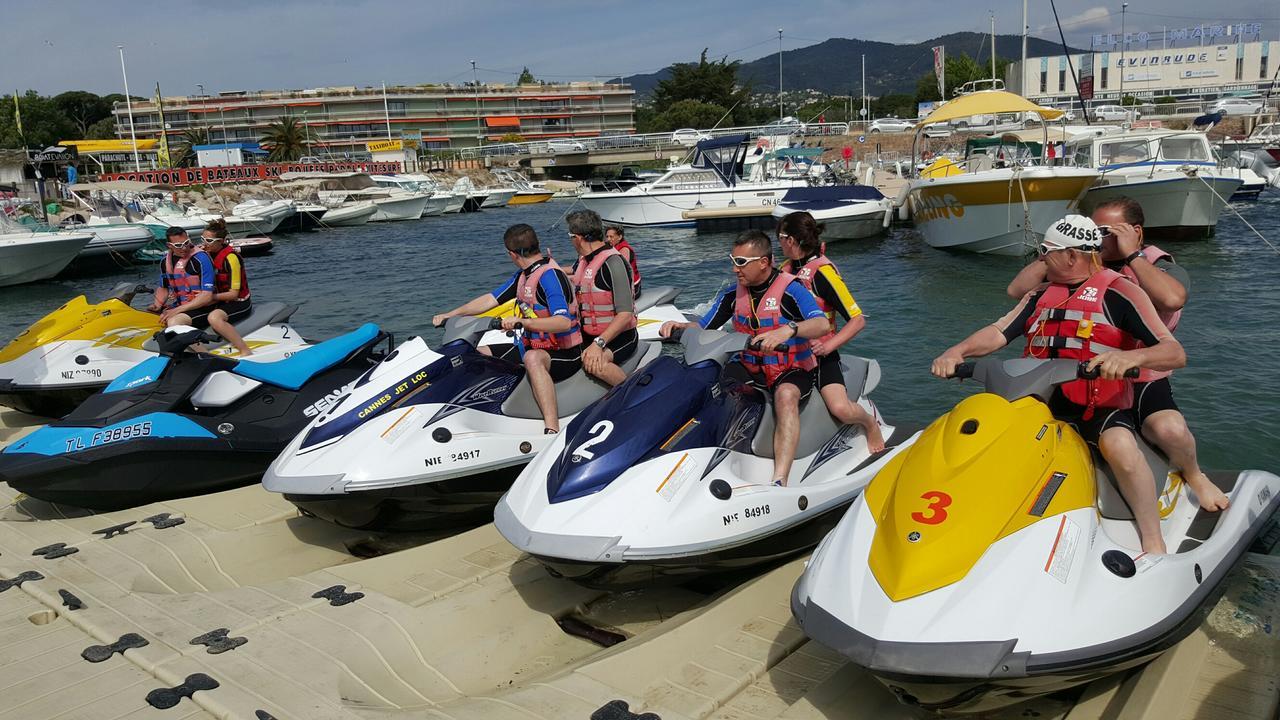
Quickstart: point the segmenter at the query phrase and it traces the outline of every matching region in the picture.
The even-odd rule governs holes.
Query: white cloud
[[[1101,32],[1108,30],[1112,24],[1112,12],[1103,6],[1094,6],[1072,16],[1061,18],[1062,29],[1069,34],[1079,34]],[[1057,34],[1057,27],[1053,24],[1043,24],[1035,31],[1038,35],[1046,33]]]

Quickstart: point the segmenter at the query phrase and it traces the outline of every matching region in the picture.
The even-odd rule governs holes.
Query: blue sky
[[[802,3],[709,0],[699,3],[560,0],[481,1],[452,3],[381,0],[183,0],[119,2],[63,0],[55,4],[27,3],[5,6],[0,46],[4,48],[3,91],[35,89],[48,94],[81,88],[103,93],[123,90],[116,45],[124,44],[131,92],[146,96],[159,80],[166,95],[194,93],[199,82],[207,91],[470,81],[472,60],[476,60],[481,82],[511,82],[525,64],[542,80],[580,80],[655,71],[673,62],[694,59],[705,46],[713,55],[751,60],[777,51],[777,28],[784,28],[784,49],[793,49],[834,37],[914,43],[954,31],[987,31],[989,10],[997,15],[997,32],[1017,34],[1021,18],[1021,1],[912,0],[908,2],[812,0]],[[1133,0],[1125,16],[1129,31],[1179,27],[1205,22],[1262,22],[1264,39],[1280,40],[1280,3],[1275,0]],[[1086,46],[1092,33],[1120,32],[1120,2],[1057,1],[1069,42]],[[1047,38],[1057,38],[1047,0],[1029,0],[1032,32]]]

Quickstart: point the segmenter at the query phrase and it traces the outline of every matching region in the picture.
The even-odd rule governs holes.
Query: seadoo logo
[[[351,391],[356,383],[352,382],[347,384],[328,393],[314,403],[303,409],[304,416],[309,417],[315,417],[337,403]]]

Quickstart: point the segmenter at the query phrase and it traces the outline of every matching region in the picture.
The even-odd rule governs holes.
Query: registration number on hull
[[[151,436],[152,432],[152,422],[146,421],[138,423],[94,432],[89,438],[89,444],[85,444],[85,435],[65,439],[65,452],[71,452],[135,438]]]

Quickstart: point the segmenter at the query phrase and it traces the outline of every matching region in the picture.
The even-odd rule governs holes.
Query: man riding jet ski
[[[285,359],[269,362],[242,360],[186,351],[193,344],[211,340],[195,328],[176,326],[156,334],[160,355],[134,366],[63,419],[29,434],[0,452],[0,479],[23,493],[42,500],[100,510],[112,510],[225,489],[256,481],[272,458],[320,410],[337,401],[381,356],[374,347],[389,336],[368,324],[352,332],[306,348]]]
[[[157,348],[151,337],[162,327],[158,315],[129,307],[137,292],[151,293],[145,286],[126,283],[114,287],[110,297],[91,305],[82,294],[34,323],[0,351],[0,405],[47,417],[61,417],[130,368],[156,355]],[[260,362],[285,357],[305,347],[307,343],[287,322],[297,307],[280,303],[259,303],[249,316],[235,325]],[[217,336],[208,343],[214,354],[234,358],[239,354]]]
[[[495,502],[523,466],[556,436],[544,434],[544,421],[522,364],[478,352],[474,347],[486,330],[501,321],[455,316],[445,321],[445,335],[438,353],[419,338],[410,338],[360,381],[347,397],[321,414],[287,446],[265,474],[264,488],[283,494],[306,512],[346,526],[385,529],[429,529],[488,521]],[[580,370],[554,385],[561,422],[568,422],[609,388]],[[658,345],[642,341],[640,349],[622,364],[628,376],[661,355]]]
[[[868,452],[865,431],[858,425],[839,425],[817,392],[801,407],[799,442],[785,487],[773,484],[775,423],[771,395],[725,370],[751,339],[748,335],[692,328],[683,331],[684,361],[663,355],[576,417],[550,447],[533,460],[494,509],[495,526],[515,547],[538,558],[551,572],[594,587],[623,588],[660,580],[681,581],[711,572],[737,569],[789,556],[812,547],[836,521],[877,470],[899,451],[911,433],[884,424],[868,395],[880,380],[876,361],[844,356],[845,385],[850,399],[876,418],[890,449],[875,455]]]
[[[832,533],[822,541],[794,589],[791,602],[794,615],[808,636],[868,669],[905,703],[934,711],[979,712],[1054,692],[1147,662],[1191,633],[1221,592],[1223,581],[1280,504],[1280,476],[1258,470],[1207,475],[1231,500],[1226,511],[1205,511],[1186,482],[1143,442],[1142,461],[1156,477],[1159,532],[1169,554],[1143,554],[1133,511],[1117,487],[1114,470],[1098,460],[1072,425],[1054,417],[1046,403],[1056,386],[1098,377],[1077,360],[1025,358],[1003,362],[990,358],[956,367],[955,377],[974,377],[987,391],[967,398],[928,427],[911,446],[882,469]]]

